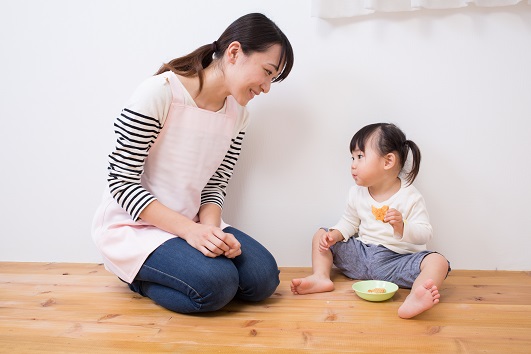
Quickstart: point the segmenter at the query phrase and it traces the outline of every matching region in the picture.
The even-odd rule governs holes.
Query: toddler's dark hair
[[[350,150],[351,154],[357,147],[360,151],[365,152],[365,147],[370,138],[375,135],[374,146],[381,156],[385,155],[392,152],[397,152],[400,166],[403,170],[410,149],[412,153],[412,166],[410,171],[406,175],[406,180],[408,185],[412,184],[419,172],[421,159],[421,155],[420,150],[416,144],[411,140],[407,140],[405,134],[395,125],[391,123],[374,123],[361,128],[353,137],[350,143]]]

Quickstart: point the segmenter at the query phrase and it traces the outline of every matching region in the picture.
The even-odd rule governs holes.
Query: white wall
[[[105,184],[107,155],[113,145],[112,121],[137,84],[156,71],[162,62],[186,53],[203,44],[213,42],[231,21],[248,12],[261,11],[274,20],[290,38],[296,54],[296,64],[289,78],[249,104],[253,121],[226,200],[225,220],[255,236],[273,252],[281,266],[310,266],[310,238],[317,227],[334,223],[341,215],[350,184],[348,142],[358,128],[373,121],[395,121],[421,148],[424,155],[417,187],[425,194],[436,235],[430,246],[448,256],[454,269],[484,269],[531,270],[528,203],[531,198],[529,153],[531,146],[531,6],[524,4],[503,8],[474,8],[371,15],[352,19],[326,20],[310,17],[310,0],[243,1],[239,0],[201,2],[168,0],[136,1],[3,0],[0,15],[0,101],[2,141],[0,187],[2,219],[0,261],[100,262],[89,233],[91,220]]]

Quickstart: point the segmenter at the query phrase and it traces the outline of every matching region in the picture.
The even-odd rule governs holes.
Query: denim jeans
[[[216,311],[226,305],[233,299],[238,299],[255,302],[264,300],[272,295],[279,284],[279,271],[275,259],[268,250],[255,240],[246,234],[232,227],[227,227],[223,231],[234,235],[241,244],[242,254],[232,259],[221,256],[214,258],[207,257],[178,237],[170,239],[161,245],[147,258],[133,282],[129,285],[130,289],[142,295],[150,298],[158,304],[170,310],[181,313],[190,313]]]

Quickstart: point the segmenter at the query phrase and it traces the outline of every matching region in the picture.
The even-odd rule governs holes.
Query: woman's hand
[[[206,209],[200,214],[206,219],[201,223],[197,223],[190,219],[168,208],[157,200],[155,200],[148,205],[140,214],[140,218],[150,224],[184,239],[190,245],[198,250],[206,256],[214,258],[220,255],[224,255],[228,258],[233,258],[241,254],[241,245],[233,235],[222,231],[219,226],[219,212],[212,213],[216,208],[210,209],[210,212],[205,213]],[[212,223],[217,222],[217,224],[205,224],[205,222]]]
[[[242,251],[241,249],[241,245],[233,235],[229,233],[225,233],[225,235],[228,235],[229,240],[227,241],[232,241],[232,243],[228,242],[230,243],[225,242],[229,247],[229,251],[228,251],[224,253],[225,257],[230,258],[234,258],[240,255],[241,255]]]
[[[205,204],[200,207],[199,214],[199,223],[207,226],[211,226],[216,227],[217,230],[215,234],[225,245],[229,247],[228,250],[218,247],[218,250],[223,250],[223,254],[228,258],[233,258],[241,254],[241,245],[232,234],[228,233],[224,233],[219,227],[221,223],[221,209],[218,205],[214,204]],[[221,235],[222,233],[224,236],[219,237],[216,235]]]
[[[219,227],[201,224],[195,224],[188,229],[188,230],[182,237],[187,243],[201,252],[208,257],[214,258],[221,255],[225,255],[228,258],[233,258],[241,254],[241,245],[232,234],[223,232]]]

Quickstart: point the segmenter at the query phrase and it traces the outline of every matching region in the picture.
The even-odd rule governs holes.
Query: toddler
[[[419,172],[421,156],[418,146],[412,140],[407,140],[403,132],[394,124],[376,123],[364,127],[355,134],[350,143],[352,158],[351,174],[356,184],[350,189],[347,206],[341,218],[336,225],[328,229],[320,228],[313,237],[312,250],[312,266],[313,272],[310,276],[291,280],[291,289],[294,294],[304,294],[331,291],[335,288],[330,278],[332,264],[349,277],[353,279],[370,279],[390,281],[403,288],[412,288],[410,293],[397,311],[400,318],[411,318],[429,309],[439,302],[440,295],[438,289],[450,270],[449,262],[441,254],[426,250],[426,244],[432,237],[432,229],[423,197],[412,184]],[[410,171],[401,175],[410,150],[412,155],[412,165]]]

